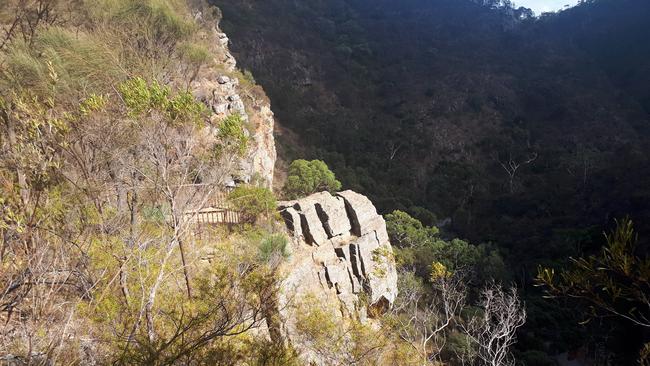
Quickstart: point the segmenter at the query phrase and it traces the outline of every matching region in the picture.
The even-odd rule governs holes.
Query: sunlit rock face
[[[306,297],[320,304],[326,304],[332,317],[366,322],[368,308],[373,308],[378,313],[390,307],[397,296],[397,273],[392,249],[387,236],[385,221],[368,198],[352,191],[345,191],[333,195],[327,192],[320,192],[299,200],[279,202],[279,209],[293,243],[291,257],[286,267],[287,275],[281,287],[279,309],[284,325],[283,334],[309,362],[321,364],[316,355],[301,347],[300,336],[296,330],[299,311],[308,311],[300,305]]]
[[[270,189],[273,185],[273,177],[275,162],[277,157],[273,133],[275,121],[268,98],[260,87],[255,85],[241,85],[235,61],[228,48],[229,38],[216,26],[212,35],[214,39],[215,50],[213,54],[213,64],[203,67],[190,84],[190,88],[197,99],[203,102],[212,113],[211,119],[214,126],[218,126],[218,122],[236,113],[247,124],[249,137],[248,150],[237,162],[232,176],[228,178],[226,184],[232,186],[238,183],[260,183]]]

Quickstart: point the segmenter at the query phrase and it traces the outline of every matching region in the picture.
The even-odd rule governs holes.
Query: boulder
[[[303,234],[309,244],[321,245],[327,240],[338,236],[349,235],[351,228],[351,224],[347,216],[344,202],[341,198],[332,196],[329,192],[320,192],[297,201],[281,202],[279,204],[280,210],[287,223],[287,227],[294,237],[298,235]],[[287,222],[288,215],[292,214],[294,210],[300,216],[302,224],[301,233],[297,234],[296,225]],[[286,212],[291,205],[292,211]],[[294,217],[289,221],[295,222]]]
[[[297,201],[294,207],[301,217],[302,231],[307,243],[317,245],[317,246],[325,243],[329,238],[320,219],[315,204],[316,198],[311,196],[306,199]]]
[[[358,321],[367,321],[365,305],[381,310],[391,306],[397,296],[397,275],[392,249],[389,242],[384,219],[378,214],[372,202],[362,195],[351,191],[345,191],[333,196],[327,192],[321,192],[298,200],[279,203],[279,209],[288,231],[293,239],[292,256],[286,266],[287,278],[281,283],[279,313],[284,322],[283,337],[296,348],[303,358],[318,365],[328,364],[307,348],[301,348],[296,322],[298,311],[305,311],[300,305],[301,299],[312,299],[329,308],[333,317]],[[361,300],[361,293],[366,295],[367,302]]]

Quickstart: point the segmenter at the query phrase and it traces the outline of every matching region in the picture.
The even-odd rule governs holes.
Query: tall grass
[[[87,34],[82,32],[76,33],[60,27],[53,27],[40,32],[31,46],[19,40],[12,44],[5,54],[6,70],[3,75],[8,88],[28,89],[37,95],[48,97],[54,97],[66,95],[74,95],[88,91],[98,92],[105,91],[116,80],[120,78],[122,73],[116,60],[114,53],[104,45],[102,41],[92,34]]]
[[[82,0],[76,12],[85,16],[78,16],[76,21],[58,27],[40,28],[32,42],[28,43],[16,38],[0,54],[0,91],[23,89],[45,97],[79,99],[79,95],[110,92],[116,84],[129,77],[140,76],[167,83],[187,76],[173,74],[183,70],[195,70],[210,59],[211,46],[197,34],[200,27],[193,17],[185,0]],[[61,12],[70,12],[65,0],[60,0]],[[0,9],[1,18],[12,18]]]

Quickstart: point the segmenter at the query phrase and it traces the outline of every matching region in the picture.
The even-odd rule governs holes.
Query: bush
[[[234,150],[240,155],[244,155],[248,146],[249,138],[244,123],[239,114],[232,114],[226,118],[220,123],[218,136],[222,142],[221,149],[225,149],[229,151]]]
[[[281,234],[274,234],[266,237],[260,242],[259,247],[259,251],[258,256],[261,262],[265,263],[270,261],[275,258],[279,257],[285,259],[289,257],[290,255],[287,238]]]
[[[445,240],[439,236],[439,230],[435,227],[424,226],[421,222],[402,211],[397,210],[385,216],[387,229],[391,243],[395,246],[395,256],[399,265],[414,268],[417,274],[423,278],[427,278],[430,274],[432,263],[438,263],[451,272],[463,268],[470,270],[475,280],[482,282],[491,278],[498,279],[504,279],[506,271],[504,262],[498,250],[490,245],[483,244],[475,245],[460,239]]]
[[[275,196],[269,189],[260,187],[248,186],[241,186],[234,189],[230,194],[228,198],[232,205],[241,212],[243,222],[254,223],[263,215],[268,215],[276,210],[277,204]]]
[[[136,116],[144,114],[154,109],[164,113],[167,118],[167,122],[173,125],[181,124],[184,122],[201,122],[200,118],[205,109],[204,105],[194,99],[194,97],[188,92],[179,92],[177,95],[173,96],[170,88],[162,85],[156,81],[150,84],[140,77],[136,77],[126,81],[118,86],[121,95],[131,115]]]
[[[391,213],[386,215],[387,230],[392,244],[401,247],[416,247],[425,244],[438,234],[438,229],[435,227],[425,227],[422,223],[405,212],[398,210],[396,210]]]
[[[337,191],[341,189],[341,183],[336,178],[334,174],[323,161],[317,160],[308,161],[300,159],[292,162],[289,168],[287,181],[284,188],[285,195],[291,199],[309,195],[317,192],[326,190],[332,192]]]

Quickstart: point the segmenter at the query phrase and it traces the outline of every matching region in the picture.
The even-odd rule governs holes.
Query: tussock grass
[[[193,16],[185,0],[74,0],[77,14],[85,14],[63,25],[39,28],[34,38],[29,43],[16,36],[0,53],[0,90],[26,90],[39,96],[77,101],[91,94],[113,92],[115,86],[130,77],[141,76],[167,84],[189,76],[180,73],[195,74],[200,66],[209,62],[214,47],[207,43],[206,37],[201,36],[202,29]],[[60,0],[57,11],[67,13],[73,0]],[[0,9],[1,19],[10,19],[9,9]]]
[[[6,86],[11,88],[28,89],[33,93],[44,97],[71,96],[88,91],[104,91],[124,74],[120,69],[113,52],[104,45],[102,41],[92,34],[78,33],[59,27],[52,27],[40,33],[35,39],[31,47],[22,41],[14,42],[5,55],[6,66],[5,77]]]

